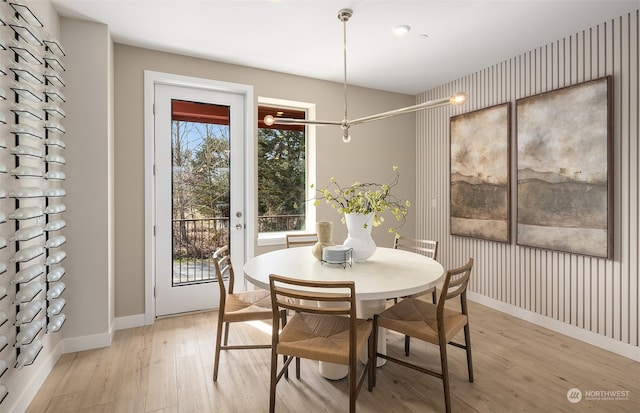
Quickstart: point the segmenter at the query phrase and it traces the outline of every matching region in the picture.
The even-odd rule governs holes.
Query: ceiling
[[[339,82],[343,82],[343,26],[336,16],[340,9],[351,8],[354,14],[347,24],[347,75],[349,84],[415,95],[531,50],[545,45],[638,9],[639,1],[605,0],[586,1],[574,0],[514,0],[508,1],[408,0],[173,0],[50,0],[60,15],[107,24],[114,42],[234,64]],[[391,34],[392,27],[402,23],[412,28],[403,38]]]

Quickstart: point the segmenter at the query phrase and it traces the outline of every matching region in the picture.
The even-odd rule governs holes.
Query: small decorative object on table
[[[333,235],[333,223],[331,222],[324,221],[316,223],[316,230],[318,241],[312,248],[312,253],[318,260],[322,259],[322,252],[325,247],[335,245],[332,239]]]
[[[346,268],[346,264],[352,265],[352,248],[347,247],[342,245],[336,246],[328,246],[322,249],[322,256],[321,263],[339,264]]]
[[[348,230],[348,236],[343,245],[353,249],[352,255],[354,262],[364,262],[376,251],[376,246],[371,234],[372,227],[380,226],[384,220],[382,213],[389,210],[403,225],[410,204],[408,200],[401,200],[391,193],[391,189],[398,184],[399,176],[398,167],[394,166],[393,170],[396,174],[391,184],[361,183],[357,181],[349,187],[341,187],[332,176],[330,180],[331,189],[327,187],[316,190],[321,194],[316,199],[313,205],[319,205],[322,199],[343,215],[342,222],[347,224]],[[393,233],[398,231],[393,227],[388,230]]]

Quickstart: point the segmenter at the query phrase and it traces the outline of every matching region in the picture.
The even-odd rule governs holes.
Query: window
[[[268,126],[263,123],[264,116],[270,114],[274,116],[302,119],[308,118],[313,105],[296,102],[259,98],[258,115],[258,221],[259,245],[279,244],[284,242],[284,235],[289,232],[301,232],[314,231],[315,221],[315,210],[310,199],[310,185],[314,176],[315,164],[313,159],[314,139],[312,140],[313,128],[299,125],[276,125]]]

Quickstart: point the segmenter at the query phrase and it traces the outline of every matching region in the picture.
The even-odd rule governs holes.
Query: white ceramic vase
[[[367,214],[352,213],[344,215],[348,231],[348,236],[343,245],[352,248],[352,259],[356,262],[364,262],[373,255],[376,249],[376,244],[371,236],[371,232],[373,227],[373,213]]]

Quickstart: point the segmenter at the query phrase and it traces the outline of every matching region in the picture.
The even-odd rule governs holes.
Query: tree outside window
[[[173,120],[172,125],[172,149],[173,175],[172,186],[173,196],[174,252],[175,258],[192,257],[209,257],[216,248],[228,242],[229,192],[229,126],[223,125]]]
[[[305,230],[306,182],[306,135],[304,126],[275,125],[268,127],[259,121],[258,136],[258,198],[259,232],[280,232]],[[275,116],[294,117],[304,119],[305,112],[275,108],[259,107],[259,119],[262,120],[267,113]]]

